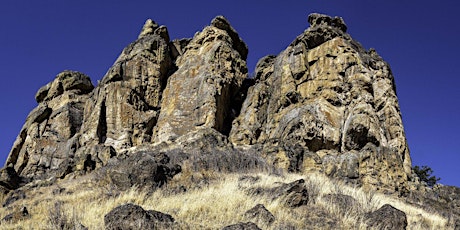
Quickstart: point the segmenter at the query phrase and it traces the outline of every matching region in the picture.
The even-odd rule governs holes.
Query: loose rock
[[[125,230],[148,229],[165,229],[173,224],[175,220],[170,215],[155,211],[145,211],[142,207],[132,204],[126,204],[117,207],[104,216],[104,222],[106,230],[116,230],[121,229]]]
[[[365,217],[367,220],[368,227],[375,228],[393,230],[402,229],[406,229],[407,225],[407,221],[406,214],[390,205],[386,204],[379,209],[371,213],[367,213]]]

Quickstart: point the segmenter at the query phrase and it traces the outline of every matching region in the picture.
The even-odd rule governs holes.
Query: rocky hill
[[[289,207],[274,215],[263,205],[256,206],[244,215],[263,215],[264,221],[235,224],[239,217],[227,217],[229,224],[225,229],[257,229],[261,227],[273,229],[320,228],[377,227],[386,224],[388,229],[406,228],[408,214],[391,206],[371,207],[350,194],[340,193],[313,183],[311,177],[340,184],[340,190],[355,189],[367,194],[376,192],[417,210],[422,217],[409,219],[410,225],[422,220],[429,223],[415,227],[460,227],[458,217],[460,204],[458,188],[446,186],[427,187],[413,174],[393,77],[389,65],[372,49],[366,50],[347,33],[347,26],[342,18],[312,13],[308,18],[310,26],[277,56],[269,55],[259,60],[254,76],[249,77],[246,62],[248,48],[236,31],[224,17],[219,16],[191,39],[170,40],[167,28],[147,19],[137,40],[126,47],[95,88],[86,74],[66,70],[37,91],[36,98],[38,105],[29,115],[14,144],[1,174],[0,185],[5,212],[19,210],[5,217],[3,223],[16,224],[30,222],[30,202],[40,203],[37,197],[50,192],[63,199],[55,203],[54,219],[62,220],[63,214],[58,209],[64,203],[78,202],[81,192],[88,190],[97,195],[91,199],[107,199],[105,191],[109,191],[111,199],[134,191],[148,200],[160,192],[164,199],[213,191],[221,194],[222,181],[239,188],[247,202],[255,195],[262,196],[274,211],[275,201]],[[167,228],[183,228],[187,229],[216,228],[218,221],[206,226],[196,225],[187,215],[174,214],[183,218],[177,222],[173,216],[155,211],[146,211],[140,206],[125,204],[103,214],[106,229]],[[349,223],[341,219],[334,219],[334,212],[316,205],[325,200],[334,203],[343,203],[338,212],[351,212],[341,208],[351,206],[368,212],[352,211],[358,217]],[[308,217],[302,224],[289,223],[295,220],[278,221],[280,214],[293,212]],[[300,206],[310,207],[332,219],[321,226],[315,216],[306,215]],[[281,183],[268,186],[256,185],[267,175],[275,175]],[[437,215],[443,221],[428,221],[422,212]],[[104,225],[79,222],[73,222],[73,228]],[[294,175],[304,179],[287,181]],[[137,226],[133,224],[138,220],[143,223]],[[145,201],[135,203],[146,205]]]

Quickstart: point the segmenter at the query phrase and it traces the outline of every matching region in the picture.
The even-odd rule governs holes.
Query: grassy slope
[[[27,191],[27,199],[15,202],[12,206],[17,209],[23,206],[27,207],[32,217],[15,224],[9,223],[1,223],[0,229],[55,229],[66,224],[70,226],[78,222],[91,229],[104,229],[104,215],[117,206],[126,203],[138,204],[147,210],[155,210],[167,213],[173,216],[178,223],[178,228],[187,229],[220,229],[225,226],[239,222],[252,221],[245,218],[243,214],[257,204],[262,203],[277,218],[272,225],[268,226],[263,223],[256,223],[263,229],[277,229],[292,226],[298,229],[326,229],[332,226],[339,226],[343,229],[366,229],[363,217],[365,213],[375,210],[385,204],[390,204],[406,213],[408,218],[409,229],[447,229],[448,220],[438,215],[401,202],[397,198],[371,192],[366,192],[359,188],[354,188],[328,178],[319,174],[300,175],[296,174],[275,175],[259,174],[245,175],[259,178],[256,182],[244,181],[239,180],[243,174],[220,174],[205,172],[198,173],[182,173],[177,176],[166,186],[151,193],[134,188],[121,193],[106,186],[101,186],[94,183],[91,177],[63,181],[51,186],[39,186]],[[278,198],[274,200],[266,196],[252,196],[247,192],[249,188],[261,187],[265,188],[274,187],[280,182],[288,183],[301,178],[305,179],[310,199],[308,206],[296,208],[286,208]],[[342,207],[325,198],[325,194],[339,194],[350,195],[356,199],[357,204],[349,207]],[[0,208],[0,218],[12,212],[12,208]],[[178,192],[178,188],[186,188],[187,192]],[[60,194],[54,195],[58,190],[62,190]]]

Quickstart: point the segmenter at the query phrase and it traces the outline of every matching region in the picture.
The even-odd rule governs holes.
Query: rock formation
[[[83,116],[85,104],[88,99],[90,94],[94,87],[91,82],[88,76],[78,72],[68,71],[64,71],[56,76],[53,81],[39,89],[36,95],[36,99],[39,104],[28,116],[25,123],[16,140],[6,162],[6,166],[11,165],[19,175],[30,180],[35,179],[42,179],[54,176],[63,176],[76,147],[72,143],[72,141],[80,130],[83,122]]]
[[[232,100],[238,91],[247,75],[247,69],[245,60],[248,52],[247,47],[224,17],[216,17],[211,24],[193,38],[183,50],[183,54],[176,61],[177,71],[168,79],[168,83],[164,91],[160,115],[155,130],[155,142],[168,141],[198,129],[212,128],[222,133],[228,133],[230,128],[232,112]]]
[[[389,67],[374,50],[366,50],[346,33],[347,27],[341,18],[311,13],[308,19],[311,26],[300,35],[280,55],[264,57],[257,63],[255,79],[248,79],[246,63],[248,48],[236,31],[224,17],[219,16],[191,39],[170,40],[167,28],[148,19],[137,39],[125,48],[95,89],[87,75],[66,70],[58,75],[55,80],[40,89],[35,96],[39,105],[31,112],[12,149],[6,164],[21,178],[21,183],[55,177],[62,178],[71,173],[82,174],[127,159],[135,160],[139,151],[164,153],[184,149],[173,162],[179,164],[176,159],[188,159],[182,155],[190,149],[211,153],[214,149],[231,153],[249,152],[263,159],[266,164],[289,171],[304,172],[314,170],[374,189],[382,189],[389,192],[404,192],[407,188],[408,177],[411,173],[411,163],[396,94],[394,80]],[[123,178],[131,178],[136,171],[119,162]],[[172,171],[164,175],[172,176],[179,171],[150,159],[141,159]],[[162,184],[154,179],[151,184]],[[4,189],[15,189],[8,184]],[[221,168],[227,167],[219,163]]]
[[[332,18],[325,15],[311,14],[308,20],[312,26],[291,43],[288,48],[277,56],[268,56],[260,60],[256,68],[256,84],[250,88],[240,114],[234,121],[229,139],[236,145],[252,145],[260,143],[265,145],[264,153],[273,163],[290,170],[297,171],[320,170],[329,175],[359,180],[363,184],[378,188],[401,189],[406,188],[407,177],[411,172],[411,163],[395,90],[394,80],[389,67],[377,54],[374,50],[367,51],[346,33],[346,26],[341,18]]]

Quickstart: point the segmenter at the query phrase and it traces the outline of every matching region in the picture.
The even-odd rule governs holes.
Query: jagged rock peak
[[[168,79],[167,84],[162,93],[162,100],[160,114],[153,133],[154,143],[172,141],[181,136],[198,130],[211,128],[223,133],[228,133],[231,125],[233,100],[247,76],[246,58],[248,50],[246,45],[224,17],[218,16],[212,20],[211,25],[196,33],[190,41],[182,41],[186,44],[179,44],[176,40],[173,44],[178,53],[182,53],[175,61],[177,69]]]
[[[292,171],[307,171],[314,170],[323,171],[327,175],[352,179],[363,185],[393,191],[404,191],[407,187],[407,179],[411,172],[411,163],[392,75],[389,66],[373,51],[368,52],[346,32],[346,26],[341,18],[318,14],[310,14],[309,19],[311,26],[302,33],[283,51],[277,56],[267,56],[258,62],[256,70],[256,83],[249,90],[238,117],[234,119],[229,139],[234,145],[246,145],[263,144],[269,160],[280,167]]]
[[[239,36],[235,29],[231,26],[229,22],[225,17],[220,15],[221,16],[216,16],[211,22],[211,26],[213,26],[219,29],[226,31],[228,35],[229,35],[233,42],[233,48],[239,52],[243,60],[247,59],[248,52],[248,48],[246,44],[244,42]]]
[[[82,73],[75,71],[65,70],[57,75],[53,81],[42,87],[38,90],[35,97],[37,102],[39,103],[50,100],[64,93],[64,91],[69,91],[74,90],[76,94],[84,94],[88,93],[92,91],[94,87],[92,83],[90,78],[86,75]]]
[[[326,15],[317,13],[313,13],[308,16],[308,22],[310,23],[311,27],[322,26],[329,26],[337,28],[344,32],[348,31],[347,30],[347,27],[342,17],[333,17]]]
[[[147,35],[152,34],[154,33],[157,28],[159,28],[159,26],[156,22],[151,19],[147,19],[142,29],[140,35],[139,33],[138,39],[139,39]]]

